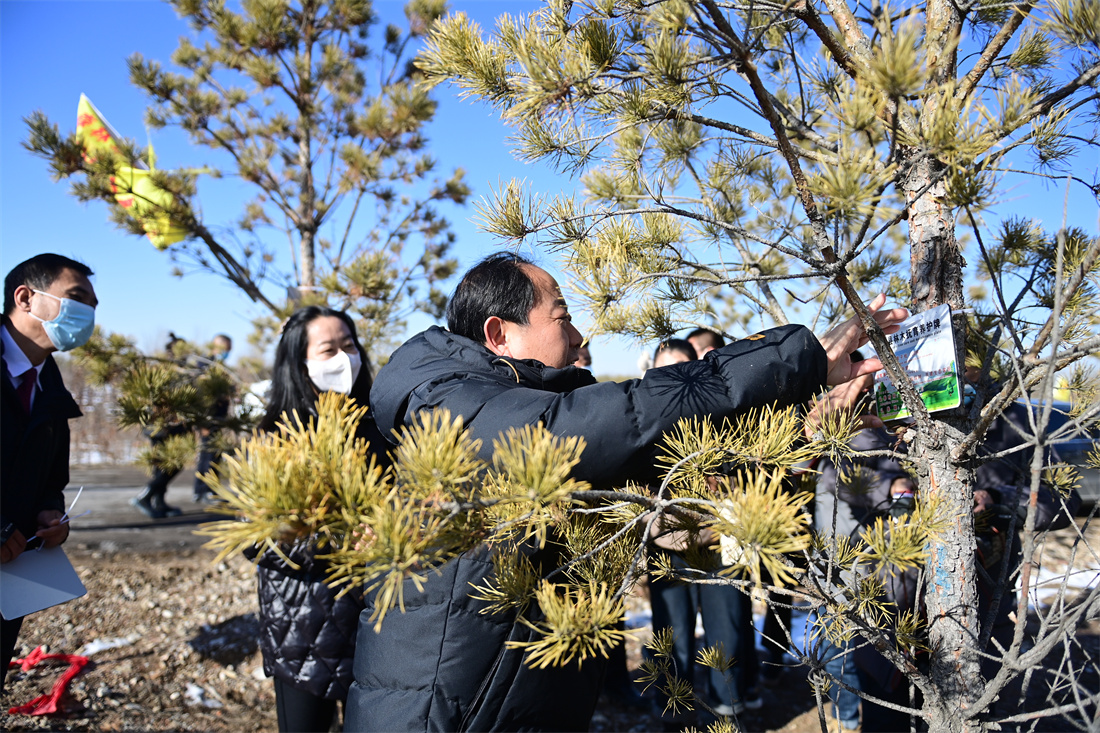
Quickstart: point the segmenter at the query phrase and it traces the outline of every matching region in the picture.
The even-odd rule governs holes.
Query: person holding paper
[[[94,326],[94,313],[98,302],[91,282],[92,270],[83,264],[58,254],[40,254],[14,267],[4,280],[4,309],[0,331],[0,352],[3,374],[0,378],[0,453],[0,563],[8,563],[39,546],[54,547],[63,543],[69,534],[63,491],[69,479],[69,420],[83,414],[64,384],[51,353],[75,348],[88,341]],[[0,619],[0,649],[1,653],[0,692],[12,658],[23,618]]]

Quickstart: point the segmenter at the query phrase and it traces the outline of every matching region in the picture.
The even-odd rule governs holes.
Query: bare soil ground
[[[40,645],[49,653],[77,653],[95,641],[120,644],[89,655],[93,662],[74,681],[62,715],[48,717],[10,716],[5,710],[49,691],[65,665],[41,664],[26,673],[13,669],[8,676],[0,722],[2,730],[149,731],[258,731],[275,729],[274,696],[270,682],[264,679],[258,651],[254,570],[245,560],[212,566],[212,552],[188,549],[175,553],[138,554],[68,551],[89,593],[84,597],[26,618],[20,640],[24,652]]]

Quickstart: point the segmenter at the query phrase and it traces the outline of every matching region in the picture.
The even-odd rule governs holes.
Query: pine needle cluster
[[[721,536],[733,538],[740,552],[740,557],[731,568],[732,572],[748,575],[760,587],[766,574],[770,576],[773,584],[779,587],[796,584],[800,569],[792,566],[787,556],[801,553],[811,545],[809,514],[802,509],[814,498],[810,492],[787,492],[786,475],[780,471],[739,471],[720,491],[718,502],[721,509],[710,526]]]
[[[652,653],[651,657],[643,659],[639,679],[646,690],[656,685],[666,699],[664,713],[676,713],[694,709],[694,693],[691,681],[683,677],[690,671],[676,669],[673,651],[673,630],[669,627],[655,631],[651,640],[646,646]]]
[[[322,551],[344,540],[355,521],[349,523],[344,511],[361,506],[367,508],[389,493],[389,477],[378,468],[364,440],[355,437],[355,429],[367,410],[344,397],[327,392],[318,398],[318,416],[285,415],[276,432],[252,435],[230,456],[223,456],[222,478],[210,473],[203,478],[212,491],[226,503],[213,509],[235,518],[207,524],[199,532],[212,538],[207,545],[218,551],[218,561],[256,547],[274,552],[290,563],[285,548],[302,541],[314,542]]]
[[[229,449],[238,434],[249,430],[259,417],[244,405],[230,411],[224,408],[234,400],[239,390],[239,380],[226,366],[205,356],[193,344],[180,340],[174,341],[172,350],[157,354],[143,354],[128,337],[106,333],[97,328],[87,343],[71,353],[94,383],[108,387],[107,393],[113,400],[113,419],[122,428],[138,428],[147,436],[156,438],[156,443],[141,453],[137,460],[150,469],[157,468],[170,473],[178,472],[193,462],[198,448],[195,431],[208,433],[207,444],[221,450]]]
[[[424,414],[417,424],[404,431],[393,454],[394,466],[383,469],[373,460],[369,446],[354,433],[366,410],[341,395],[325,394],[318,400],[316,417],[285,416],[277,432],[245,440],[221,471],[224,487],[211,476],[207,482],[227,502],[222,511],[235,519],[205,525],[202,530],[221,559],[257,547],[286,556],[286,548],[298,542],[311,542],[330,566],[330,583],[358,587],[375,594],[373,620],[380,625],[388,612],[403,608],[404,588],[420,586],[445,563],[483,543],[491,548],[496,573],[471,594],[488,602],[487,612],[519,611],[522,622],[539,632],[533,640],[516,644],[529,651],[528,664],[544,666],[605,655],[624,638],[616,626],[625,614],[620,584],[626,577],[639,531],[628,527],[640,514],[615,504],[573,514],[574,496],[589,486],[568,476],[584,447],[583,440],[557,438],[539,426],[512,430],[496,440],[492,464],[478,458],[479,445],[446,410]],[[546,568],[538,558],[547,554],[561,561]],[[524,613],[527,608],[539,609],[534,617]]]

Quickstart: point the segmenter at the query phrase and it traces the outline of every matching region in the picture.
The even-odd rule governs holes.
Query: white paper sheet
[[[85,587],[61,546],[38,551],[25,551],[11,562],[0,564],[0,614],[5,619],[15,619],[86,595]]]

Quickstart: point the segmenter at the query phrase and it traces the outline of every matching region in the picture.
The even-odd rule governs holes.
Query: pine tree
[[[457,266],[448,253],[454,235],[436,207],[441,201],[464,202],[467,192],[460,170],[439,178],[422,129],[435,113],[436,103],[415,83],[418,74],[409,64],[409,53],[444,9],[443,0],[413,0],[406,5],[407,29],[391,25],[370,35],[377,22],[370,0],[302,0],[294,2],[245,1],[237,11],[219,0],[172,0],[172,5],[194,32],[182,37],[169,67],[135,53],[128,61],[131,82],[150,98],[145,122],[155,130],[168,126],[182,129],[198,149],[207,149],[215,163],[199,157],[175,170],[155,170],[149,177],[168,199],[145,201],[147,219],[166,215],[172,227],[185,233],[184,240],[166,247],[179,275],[192,267],[224,277],[267,312],[256,321],[261,334],[269,337],[282,319],[300,305],[322,303],[350,311],[357,317],[362,341],[370,351],[392,334],[413,309],[439,315],[446,299],[438,286]],[[40,112],[29,115],[27,149],[47,160],[56,179],[75,178],[71,191],[78,200],[107,202],[116,223],[136,235],[145,235],[148,222],[132,215],[114,196],[131,180],[118,174],[119,166],[152,167],[151,152],[125,142],[117,155],[88,155],[75,135],[65,136]],[[209,222],[203,214],[199,189],[202,175],[237,177],[251,191],[237,222]],[[276,248],[289,241],[291,268],[277,268]]]
[[[155,169],[147,175],[155,195],[123,171],[156,167],[152,146],[145,150],[120,139],[117,152],[87,149],[77,133],[66,136],[39,111],[29,115],[27,149],[47,160],[56,179],[73,179],[72,194],[80,201],[103,201],[120,227],[141,238],[166,221],[182,241],[154,240],[175,264],[176,275],[199,270],[226,278],[263,311],[254,320],[254,339],[262,346],[277,335],[281,322],[300,306],[322,303],[349,312],[356,320],[360,339],[370,354],[385,355],[411,312],[422,311],[439,318],[446,300],[439,286],[455,272],[450,225],[437,208],[443,202],[463,203],[468,193],[461,169],[439,177],[422,130],[437,108],[429,94],[415,84],[419,74],[409,63],[410,52],[445,8],[444,0],[413,0],[406,5],[407,29],[391,25],[381,30],[370,0],[245,1],[237,11],[219,0],[172,0],[171,4],[193,32],[181,38],[170,67],[136,54],[128,59],[130,79],[150,99],[145,122],[152,128],[179,127],[202,154],[224,162],[221,168],[202,157],[176,170]],[[211,401],[189,387],[187,371],[155,355],[143,356],[122,336],[105,336],[94,350],[83,349],[79,357],[121,389],[119,424],[154,432],[166,425],[204,429],[201,412]],[[209,222],[202,212],[201,176],[235,176],[249,193],[237,222]],[[191,433],[171,442],[173,449],[144,455],[145,462],[169,469],[188,464],[195,449]],[[276,251],[289,241],[291,268],[279,268]],[[247,420],[226,427],[247,428]]]
[[[1100,6],[1093,0],[1008,4],[931,2],[864,6],[829,0],[778,5],[692,0],[551,2],[528,17],[503,16],[488,35],[459,12],[435,27],[418,62],[431,84],[454,83],[466,95],[491,103],[516,130],[519,156],[583,174],[584,196],[537,197],[510,182],[481,208],[488,230],[511,241],[532,237],[560,256],[579,297],[596,320],[597,330],[661,338],[688,323],[703,323],[723,295],[758,322],[783,324],[793,316],[833,323],[850,307],[860,316],[914,420],[902,437],[927,510],[912,530],[881,534],[875,553],[888,565],[916,551],[924,569],[929,665],[919,669],[897,650],[886,655],[924,696],[918,712],[933,730],[980,730],[993,723],[992,703],[1012,678],[1030,678],[1056,646],[1070,659],[1074,629],[1100,598],[1096,589],[1056,605],[1031,649],[1022,644],[1027,605],[1022,599],[1012,649],[989,651],[979,618],[972,493],[977,448],[993,421],[1020,396],[1038,399],[1026,441],[1036,447],[1029,514],[1016,529],[1032,529],[1044,447],[1094,427],[1100,414],[1095,375],[1085,361],[1100,350],[1097,310],[1100,239],[1083,231],[1015,216],[994,227],[985,220],[1018,178],[1037,177],[1085,188],[1094,200],[1100,187],[1078,170],[1083,154],[1094,150],[1100,68]],[[951,307],[958,365],[967,364],[1002,380],[965,408],[930,414],[862,303],[871,287],[883,288],[918,313],[945,304]],[[818,600],[874,637],[876,628],[899,643],[912,634],[910,621],[890,629],[859,604],[876,595],[818,588]],[[1071,694],[1052,691],[1044,715],[1060,714],[1087,726],[1097,696],[1070,675],[1055,675]],[[1070,427],[1048,432],[1052,394],[1059,380],[1074,388]],[[998,655],[1006,671],[985,681],[978,670],[982,652]],[[1037,544],[1032,532],[1023,531],[1025,587]],[[984,285],[967,293],[966,248]]]

